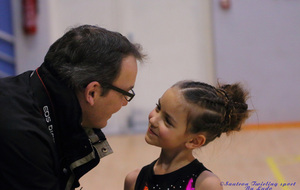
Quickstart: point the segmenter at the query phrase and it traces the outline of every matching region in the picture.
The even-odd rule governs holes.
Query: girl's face
[[[156,107],[149,115],[149,125],[148,130],[146,134],[145,139],[147,143],[153,145],[163,148],[163,149],[178,150],[185,147],[185,143],[189,140],[189,136],[186,130],[187,130],[187,109],[186,111],[187,106],[184,106],[187,104],[183,98],[178,88],[174,87],[167,90],[159,100]]]

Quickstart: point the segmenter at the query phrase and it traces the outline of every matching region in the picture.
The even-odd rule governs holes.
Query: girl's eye
[[[172,126],[172,124],[168,117],[166,117],[165,120],[166,124],[170,126]]]
[[[156,104],[156,108],[155,108],[157,112],[161,110],[161,106],[157,103]]]

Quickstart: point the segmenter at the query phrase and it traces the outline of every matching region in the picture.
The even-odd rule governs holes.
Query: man
[[[129,102],[135,95],[133,89],[137,73],[137,60],[142,61],[144,57],[138,45],[131,44],[123,35],[99,27],[88,25],[84,25],[72,29],[51,45],[42,65],[34,71],[29,71],[14,77],[5,78],[0,80],[0,146],[1,153],[0,160],[0,189],[20,190],[47,189],[73,189],[79,185],[78,179],[98,164],[101,158],[112,152],[101,129],[106,126],[107,120]]]

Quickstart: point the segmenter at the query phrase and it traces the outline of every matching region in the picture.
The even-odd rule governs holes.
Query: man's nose
[[[128,103],[128,101],[124,98],[126,97],[123,97],[122,102],[122,106],[126,106]]]

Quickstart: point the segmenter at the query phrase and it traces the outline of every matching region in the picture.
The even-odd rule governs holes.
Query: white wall
[[[300,83],[300,66],[299,62],[300,58],[300,1],[270,0],[231,0],[232,6],[229,10],[222,10],[219,6],[219,0],[213,0],[213,7],[215,50],[217,77],[227,82],[232,82],[241,81],[246,82],[251,94],[251,106],[256,111],[248,121],[252,123],[272,123],[299,122],[300,104],[299,98],[300,94],[299,81]]]
[[[45,1],[39,1],[39,5],[38,9],[39,13],[38,18],[38,32],[33,36],[24,35],[22,28],[22,11],[21,2],[23,1],[17,0],[12,0],[13,14],[13,18],[14,32],[16,41],[15,46],[16,64],[17,62],[16,69],[16,73],[20,73],[25,71],[34,69],[40,65],[43,61],[44,56],[48,50],[49,46],[52,42],[51,37],[51,29],[49,13],[50,10],[47,8],[50,1],[49,0]]]
[[[16,37],[18,42],[16,49],[17,61],[17,72],[19,73],[29,69],[33,69],[40,65],[46,52],[51,44],[65,32],[67,28],[83,24],[95,24],[113,30],[120,32],[134,42],[142,44],[144,50],[148,55],[148,59],[145,64],[139,66],[139,72],[135,88],[136,96],[134,100],[125,108],[113,116],[105,130],[110,133],[123,132],[127,130],[128,118],[131,121],[135,130],[143,130],[149,113],[154,107],[157,100],[163,93],[166,89],[179,80],[184,79],[191,79],[204,81],[210,83],[214,83],[214,70],[212,46],[212,40],[210,4],[210,0],[166,0],[162,1],[156,0],[88,0],[45,0],[39,1],[38,33],[34,36],[24,36],[21,31],[20,10],[20,4],[18,0],[14,0]],[[138,125],[141,121],[142,125]]]

